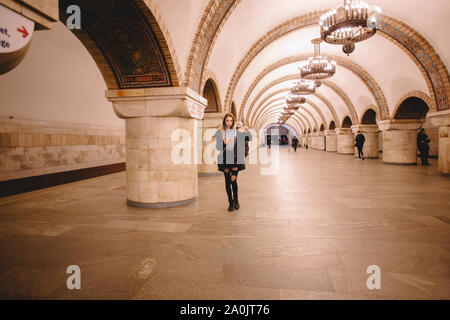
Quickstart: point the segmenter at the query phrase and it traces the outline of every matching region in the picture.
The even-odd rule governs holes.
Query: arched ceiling
[[[320,35],[316,17],[323,12],[342,4],[342,0],[323,0],[319,1],[295,0],[184,0],[182,4],[177,0],[148,0],[156,6],[171,38],[181,69],[185,71],[185,84],[200,92],[206,80],[206,70],[216,75],[216,86],[224,109],[230,110],[231,100],[235,102],[239,118],[249,125],[273,122],[275,117],[263,118],[278,108],[293,80],[282,80],[298,74],[298,69],[313,52],[313,45],[309,42]],[[313,117],[310,121],[321,124],[325,118],[325,128],[333,119],[339,127],[346,115],[360,120],[368,105],[374,105],[378,115],[385,119],[391,117],[400,100],[409,92],[416,91],[428,96],[434,105],[429,107],[439,110],[448,108],[449,78],[447,69],[450,59],[450,37],[439,28],[445,26],[450,13],[450,3],[446,0],[434,0],[430,5],[418,0],[367,0],[368,5],[377,5],[383,9],[383,28],[375,36],[356,45],[356,50],[349,57],[342,53],[341,47],[322,43],[321,48],[322,54],[333,56],[338,62],[336,75],[323,83],[315,96],[306,96],[311,102],[304,105]],[[424,50],[428,56],[424,56],[417,46]]]

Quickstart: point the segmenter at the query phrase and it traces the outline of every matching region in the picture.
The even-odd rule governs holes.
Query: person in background
[[[295,152],[296,152],[298,145],[299,141],[296,137],[295,135],[292,140],[292,146]]]
[[[365,138],[363,134],[362,135],[360,131],[358,131],[355,140],[355,147],[357,147],[358,153],[358,159],[360,160],[364,160],[363,150],[363,146],[365,141]]]
[[[417,146],[419,150],[422,165],[429,165],[428,159],[429,155],[429,146],[430,140],[425,132],[425,129],[421,128],[417,136]]]

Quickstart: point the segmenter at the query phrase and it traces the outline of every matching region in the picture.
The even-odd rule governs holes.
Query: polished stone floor
[[[241,210],[228,213],[223,176],[199,177],[199,200],[187,206],[167,209],[138,209],[126,205],[125,178],[124,172],[0,199],[0,298],[5,299],[361,299],[450,299],[450,179],[438,175],[435,159],[430,167],[385,165],[379,160],[356,161],[353,157],[318,151],[299,149],[295,154],[284,147],[280,151],[280,167],[276,175],[261,175],[261,165],[250,165],[238,176]],[[67,290],[68,265],[78,265],[81,270],[81,290]],[[381,271],[381,289],[369,290],[366,285],[369,265],[379,266]]]

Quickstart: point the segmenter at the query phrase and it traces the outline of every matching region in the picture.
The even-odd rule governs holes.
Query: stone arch
[[[251,116],[251,118],[246,118],[249,119],[245,122],[247,123],[251,126],[254,124],[257,119],[258,116],[273,103],[279,101],[283,101],[282,105],[286,103],[283,102],[285,101],[285,97],[272,100],[266,103],[270,98],[277,94],[284,92],[288,92],[290,88],[284,88],[274,92],[264,99],[255,109],[255,110]],[[312,101],[305,99],[305,102],[308,103],[317,111],[323,122],[325,122],[325,119],[319,107],[316,106]],[[318,95],[320,94],[315,93],[314,95],[316,96],[320,99],[325,98]],[[327,100],[326,103],[328,102]]]
[[[420,98],[416,97],[408,97],[400,103],[394,115],[394,119],[425,119],[426,115],[429,111],[429,107],[425,101]]]
[[[342,122],[342,123],[341,127],[344,128],[351,128],[352,124],[352,121],[350,117],[349,116],[345,116]]]
[[[321,124],[320,129],[319,131],[322,132],[325,130],[324,124]]]
[[[262,106],[266,100],[266,99],[258,105],[258,106],[252,118],[253,121],[249,121],[250,125],[252,125],[257,119],[260,114],[264,114],[268,108],[272,108],[278,106],[285,105],[285,98],[279,98],[271,101],[263,106]],[[315,109],[322,121],[323,122],[325,122],[325,119],[320,109],[311,101],[307,99],[305,99],[305,103],[309,105],[314,109]],[[282,101],[283,102],[275,105],[271,104],[278,101]],[[316,118],[307,110],[308,114],[314,119]],[[307,109],[303,106],[301,106],[300,109],[304,109],[306,111]]]
[[[268,90],[273,86],[285,81],[290,80],[295,80],[299,77],[296,73],[292,75],[288,75],[273,81],[267,85],[262,89],[260,91],[255,97],[252,102],[249,106],[246,116],[243,118],[246,123],[250,120],[248,118],[252,111],[253,107],[258,99],[264,94],[264,92]],[[342,98],[345,104],[355,121],[357,120],[357,115],[353,104],[345,92],[336,85],[330,81],[322,81],[322,84],[328,87],[334,91]],[[244,115],[243,105],[241,105],[240,116]],[[281,90],[283,91],[290,90],[288,88]]]
[[[316,119],[307,108],[302,105],[301,104],[298,111],[293,114],[296,115],[304,115],[299,111],[301,110],[303,111],[310,116],[316,127],[318,123]],[[271,113],[272,112],[277,112],[281,110],[279,110],[275,111],[274,109],[275,107],[283,105],[284,104],[277,104],[279,105],[271,106],[271,108],[265,108],[267,109],[263,111],[260,116],[261,119],[265,117],[264,116]],[[308,119],[305,117],[310,127],[311,126],[312,126]],[[257,123],[258,123],[258,121],[254,122]]]
[[[281,110],[275,110],[271,109],[273,110],[267,110],[258,120],[255,124],[256,128],[260,127],[271,117],[277,114]],[[300,113],[295,113],[291,118],[299,119],[304,126],[307,127],[312,127],[311,123],[307,117],[304,114]]]
[[[255,128],[259,128],[263,126],[270,118],[276,115],[279,111],[280,110],[271,110],[261,118],[255,126]],[[302,114],[299,113],[295,113],[291,118],[302,124],[305,128],[310,127],[311,127],[311,123],[309,121],[307,117]]]
[[[369,107],[364,111],[362,116],[361,119],[361,124],[372,125],[377,124],[377,115],[376,111],[372,108]]]
[[[207,64],[216,40],[221,30],[231,14],[241,0],[230,0],[226,1],[214,0],[210,0],[207,5],[200,20],[192,45],[188,58],[185,74],[185,80],[184,85],[193,89],[199,92],[201,88],[202,78],[204,78],[204,69]],[[224,113],[228,110],[228,106],[224,106]]]
[[[240,120],[238,119],[237,118],[236,107],[234,101],[233,101],[231,105],[231,112],[234,116],[236,120]]]
[[[334,60],[340,66],[348,70],[357,76],[367,88],[377,102],[376,110],[381,110],[382,119],[389,119],[389,112],[385,96],[381,88],[369,73],[362,67],[350,60],[334,55],[327,55],[328,58]],[[314,54],[300,54],[293,56],[287,57],[280,60],[265,68],[254,80],[247,91],[241,104],[241,108],[240,115],[243,116],[243,106],[245,106],[250,95],[258,83],[270,72],[282,66],[289,64],[306,60]],[[330,109],[336,121],[339,122],[334,109]]]
[[[113,0],[104,2],[81,0],[76,3],[83,13],[83,28],[79,30],[75,29],[71,30],[86,48],[93,58],[101,72],[108,89],[121,89],[178,86],[180,80],[179,65],[169,37],[167,30],[163,30],[152,12],[155,8],[153,1],[133,0]],[[69,0],[59,0],[60,8],[60,20],[64,22],[68,16],[64,9],[73,3]],[[147,3],[153,4],[149,7]]]
[[[203,97],[207,99],[208,104],[206,109],[205,110],[206,113],[216,113],[220,112],[221,109],[220,104],[220,98],[219,98],[216,84],[212,79],[208,79],[205,83],[202,94]]]
[[[423,92],[418,90],[412,90],[414,91],[409,92],[399,99],[393,111],[392,118],[395,119],[400,107],[404,101],[405,101],[409,98],[417,98],[425,102],[425,103],[430,110],[432,108],[430,108],[432,101],[432,99],[427,95]]]
[[[329,128],[329,130],[333,130],[336,129],[336,124],[334,120],[333,119],[330,123]]]
[[[449,109],[448,96],[450,91],[449,74],[447,68],[431,44],[416,31],[407,25],[393,18],[382,14],[380,34],[386,36],[403,50],[408,52],[413,61],[425,77],[429,89],[433,94],[433,106],[432,111],[439,111]],[[230,99],[240,78],[250,63],[260,51],[277,39],[296,30],[312,26],[316,26],[321,15],[327,13],[327,9],[323,11],[315,11],[289,20],[279,25],[268,32],[261,38],[257,40],[240,61],[233,74],[227,90],[225,101],[225,105],[229,104]]]

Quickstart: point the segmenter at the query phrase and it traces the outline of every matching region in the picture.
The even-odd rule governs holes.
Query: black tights
[[[236,168],[232,168],[231,173],[229,169],[224,169],[225,185],[229,203],[231,204],[234,198],[234,201],[238,201],[238,188],[237,181],[238,169]],[[232,196],[232,192],[233,190],[233,194]]]

